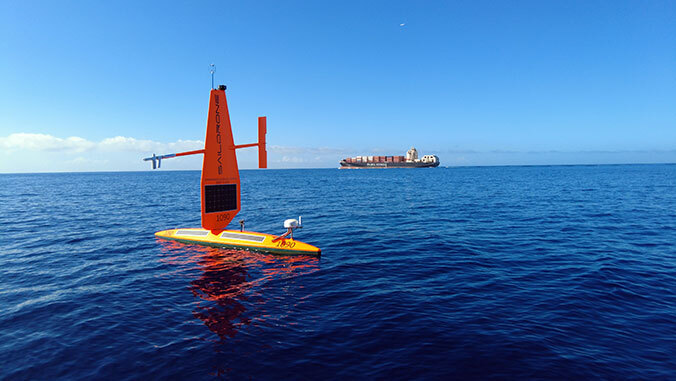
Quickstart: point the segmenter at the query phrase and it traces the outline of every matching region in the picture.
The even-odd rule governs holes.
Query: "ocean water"
[[[322,248],[322,258],[288,257],[201,247],[156,240],[152,233],[172,227],[199,227],[199,172],[88,173],[0,175],[0,379],[211,379],[676,379],[676,165],[622,165],[614,166],[557,166],[363,170],[242,170],[242,217],[248,230],[282,234],[282,220],[303,215],[304,227],[295,237]]]

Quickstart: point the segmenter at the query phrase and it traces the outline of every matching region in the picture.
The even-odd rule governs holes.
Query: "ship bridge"
[[[413,147],[407,151],[406,156],[406,161],[409,162],[417,161],[418,159],[418,152],[415,147]]]

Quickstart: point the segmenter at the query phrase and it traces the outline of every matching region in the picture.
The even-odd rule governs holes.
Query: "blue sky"
[[[236,144],[255,142],[257,115],[268,115],[269,166],[273,168],[336,167],[342,157],[365,154],[403,154],[411,146],[439,156],[443,165],[491,165],[676,162],[676,1],[462,1],[422,2],[374,1],[303,2],[251,1],[174,2],[0,1],[0,172],[86,171],[95,170],[146,170],[149,164],[139,161],[145,155],[200,148],[204,135],[210,78],[209,63],[217,64],[216,82],[226,84]],[[202,159],[195,157],[163,162],[167,169],[198,169]],[[239,152],[240,167],[256,167],[255,149]]]

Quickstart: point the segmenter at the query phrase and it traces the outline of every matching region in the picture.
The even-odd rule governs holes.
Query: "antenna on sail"
[[[214,63],[210,64],[210,68],[211,80],[212,90],[215,89],[214,84],[214,74],[216,70],[215,65],[216,64],[212,64]]]

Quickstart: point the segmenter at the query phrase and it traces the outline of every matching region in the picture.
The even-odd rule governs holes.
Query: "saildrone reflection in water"
[[[239,330],[248,324],[265,321],[265,284],[271,281],[299,276],[319,270],[319,259],[311,256],[283,256],[236,250],[222,249],[162,241],[162,261],[177,267],[170,275],[179,275],[186,272],[191,273],[195,270],[199,270],[197,278],[189,282],[189,289],[199,301],[192,315],[204,322],[207,328],[223,340],[234,337]]]

